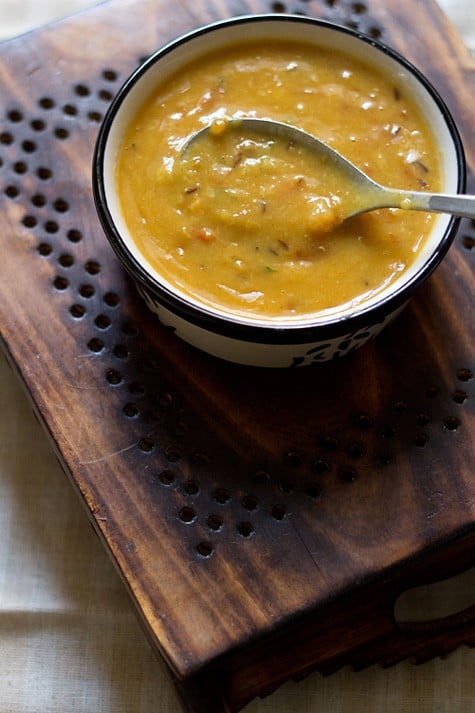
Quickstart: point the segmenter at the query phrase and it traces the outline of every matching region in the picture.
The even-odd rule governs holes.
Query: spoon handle
[[[475,218],[475,196],[445,195],[435,194],[430,197],[428,204],[430,210],[437,212],[445,212],[462,217]]]
[[[418,210],[447,213],[462,217],[475,218],[475,196],[467,195],[426,194],[421,192],[412,193],[406,192],[407,200],[403,200],[400,207]]]

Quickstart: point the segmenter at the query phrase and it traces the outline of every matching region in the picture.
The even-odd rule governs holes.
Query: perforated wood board
[[[148,314],[104,239],[93,207],[90,187],[91,157],[98,126],[117,87],[144,56],[182,32],[226,14],[284,9],[326,17],[358,28],[395,46],[428,73],[453,110],[467,147],[475,146],[473,68],[457,37],[431,2],[410,3],[406,0],[360,3],[337,1],[276,3],[125,1],[115,0],[64,22],[0,46],[1,117],[0,142],[2,259],[0,263],[1,326],[3,342],[61,459],[128,588],[150,638],[169,667],[190,711],[236,711],[252,697],[313,669],[331,670],[344,663],[390,662],[409,655],[421,658],[446,652],[459,643],[475,643],[475,627],[470,614],[408,637],[393,622],[392,611],[397,594],[415,583],[435,579],[475,563],[474,396],[474,225],[465,220],[448,258],[395,324],[373,343],[335,363],[293,371],[262,371],[221,363],[180,343]]]

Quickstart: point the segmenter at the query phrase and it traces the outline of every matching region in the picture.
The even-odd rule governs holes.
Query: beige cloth
[[[181,713],[172,687],[143,634],[121,582],[89,524],[82,506],[58,463],[16,379],[3,357],[0,360],[0,713]],[[418,667],[405,662],[386,671],[376,667],[355,674],[347,669],[325,679],[316,673],[298,684],[290,683],[266,699],[252,702],[246,709],[247,713],[475,713],[475,650],[459,649],[444,661],[436,660]],[[5,36],[94,3],[89,0],[51,1],[0,0],[0,32]],[[437,610],[439,599],[455,610],[462,600],[475,602],[475,570],[447,587],[424,591],[405,605],[412,613],[447,613]],[[443,5],[458,11],[457,21],[470,34],[475,26],[475,7],[472,0],[443,0]]]

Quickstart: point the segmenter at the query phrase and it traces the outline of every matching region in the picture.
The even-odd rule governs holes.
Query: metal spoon
[[[327,162],[332,164],[334,170],[340,173],[346,187],[350,186],[351,190],[347,190],[340,211],[343,221],[358,214],[381,208],[398,208],[432,212],[448,213],[462,217],[475,218],[475,196],[448,195],[395,189],[384,186],[374,181],[356,166],[331,147],[310,134],[289,124],[269,119],[257,118],[240,118],[227,121],[228,126],[262,132],[261,133],[303,145]],[[181,155],[183,157],[195,142],[206,135],[215,133],[211,124],[195,132],[184,145]]]

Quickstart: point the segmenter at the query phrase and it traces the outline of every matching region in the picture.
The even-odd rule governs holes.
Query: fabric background
[[[0,354],[0,713],[181,713],[174,690],[145,638],[116,572],[90,526],[83,508],[57,461],[11,369]],[[462,648],[443,661],[438,660],[416,667],[406,662],[385,671],[375,666],[357,674],[345,669],[327,679],[316,674],[297,684],[289,683],[266,699],[252,702],[245,713],[475,713],[475,651]],[[0,0],[0,40],[94,4],[94,0]],[[450,610],[475,601],[475,570],[454,581],[413,595],[404,606],[414,614],[441,614],[440,601]],[[470,47],[475,51],[475,6],[472,0],[440,0]]]

